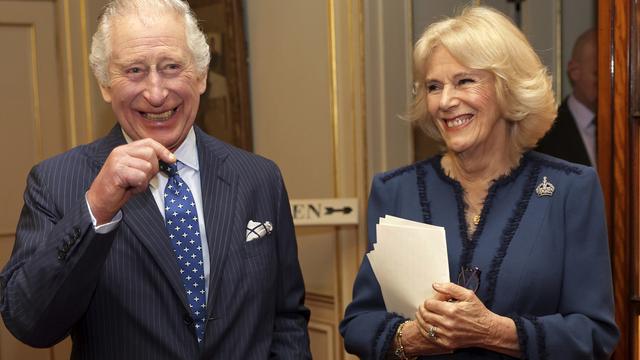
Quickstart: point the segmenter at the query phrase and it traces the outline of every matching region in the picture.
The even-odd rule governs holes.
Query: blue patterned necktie
[[[165,217],[165,223],[177,262],[188,301],[194,321],[198,343],[203,342],[205,331],[206,305],[205,281],[202,250],[197,211],[191,190],[179,175],[176,163],[170,165],[161,163],[161,169],[170,176],[164,191]]]

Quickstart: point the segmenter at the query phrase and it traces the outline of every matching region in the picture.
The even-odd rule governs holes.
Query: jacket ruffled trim
[[[376,355],[374,358],[377,359],[385,359],[386,355],[393,340],[395,336],[397,329],[402,322],[402,317],[395,313],[387,313],[377,329],[375,339],[375,344],[378,344],[381,340],[383,343],[381,349],[381,353]],[[396,322],[392,325],[390,330],[385,335],[385,330],[390,322],[395,320],[396,318]]]

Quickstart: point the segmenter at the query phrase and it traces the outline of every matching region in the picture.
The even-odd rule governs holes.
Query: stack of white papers
[[[433,297],[434,293],[432,286],[433,282],[449,282],[448,259],[445,232],[444,228],[387,215],[376,224],[377,241],[374,245],[374,249],[367,254],[368,258],[382,291],[384,301],[388,312],[395,312],[411,319],[415,319],[415,313],[420,305],[427,299]]]

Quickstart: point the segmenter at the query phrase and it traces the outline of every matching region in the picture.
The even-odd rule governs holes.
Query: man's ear
[[[567,65],[567,73],[568,77],[571,81],[575,81],[579,79],[581,75],[581,70],[580,65],[577,61],[573,60],[570,60]]]
[[[200,79],[197,80],[198,83],[197,83],[199,94],[201,95],[205,92],[207,84],[207,80],[208,72],[204,72]]]
[[[101,85],[100,84],[100,88],[102,96],[105,102],[110,103],[111,103],[112,99],[111,93],[111,89],[109,86]]]

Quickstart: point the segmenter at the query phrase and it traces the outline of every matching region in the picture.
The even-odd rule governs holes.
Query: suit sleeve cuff
[[[120,209],[116,214],[109,222],[101,225],[97,225],[97,221],[93,214],[86,197],[86,192],[85,194],[85,200],[92,222],[94,230],[98,234],[106,234],[114,230],[119,224],[122,219],[122,212]]]

